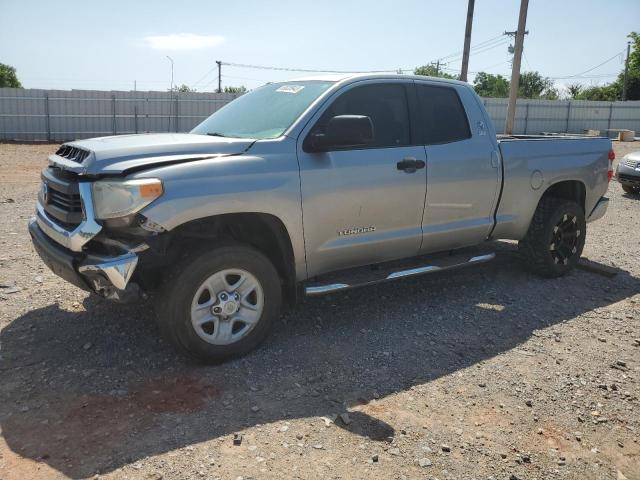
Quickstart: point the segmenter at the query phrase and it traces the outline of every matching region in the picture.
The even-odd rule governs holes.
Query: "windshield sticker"
[[[296,94],[300,92],[300,91],[304,89],[304,86],[300,85],[283,85],[276,90],[277,92],[288,93]]]

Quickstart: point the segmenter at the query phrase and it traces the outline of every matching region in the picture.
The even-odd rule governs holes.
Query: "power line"
[[[268,82],[273,80],[268,79],[251,77],[237,76],[233,75],[229,75],[223,74],[222,77],[223,79],[226,78],[244,80],[260,82]]]
[[[206,88],[215,83],[217,83],[218,79],[216,76],[215,78],[206,84],[201,87],[202,92],[203,91],[207,89]]]
[[[509,42],[508,41],[503,39],[502,41],[488,46],[486,46],[478,50],[472,51],[473,56],[477,56],[481,54],[501,46],[505,45]],[[461,58],[452,58],[447,62],[443,64],[446,65],[456,62]],[[473,72],[468,72],[471,73]]]
[[[471,73],[479,73],[490,69],[495,67],[509,63],[510,63],[510,60],[507,60],[500,62],[484,68],[477,71]]]
[[[242,68],[248,68],[265,70],[284,71],[294,72],[317,73],[349,74],[360,73],[395,73],[399,69],[381,70],[359,70],[355,71],[335,70],[327,70],[303,68],[283,67],[259,65],[244,64],[228,62],[222,62],[223,65],[228,66]]]
[[[338,74],[374,73],[395,73],[407,71],[413,71],[415,67],[398,68],[392,69],[370,70],[336,70],[326,69],[328,70],[318,69],[300,68],[259,65],[245,64],[229,62],[222,62],[223,65],[231,67],[254,69],[265,70],[294,72],[315,73]],[[473,53],[478,54],[508,43],[504,41]],[[256,79],[246,78],[250,80],[258,80]],[[446,65],[446,63],[441,63],[441,65]]]
[[[231,67],[266,70],[311,73],[345,74],[366,73],[397,73],[398,71],[413,70],[413,68],[401,68],[374,70],[345,70],[323,69],[300,68],[260,65],[229,62],[222,62],[223,65]],[[474,54],[482,53],[507,43],[507,40],[503,34],[489,39],[470,47]],[[460,57],[463,52],[456,52],[451,54],[440,57],[435,60],[451,59],[450,61],[455,60],[455,57]]]
[[[500,34],[500,35],[471,46],[469,50],[472,50],[486,46],[487,46],[493,42],[499,40],[504,40],[504,34]],[[443,56],[442,56],[437,59],[443,60],[447,59],[451,57],[455,57],[462,56],[463,51],[456,51],[456,52]]]
[[[199,80],[192,84],[192,88],[194,88],[200,83],[210,74],[217,68],[217,65],[216,65],[201,77]]]
[[[337,74],[374,73],[395,73],[414,70],[414,68],[387,69],[373,70],[346,70],[301,68],[248,64],[231,62],[221,62],[222,65],[231,67],[274,71]],[[508,43],[508,39],[503,34],[479,43],[471,47],[475,56],[501,46]],[[556,80],[576,78],[574,79],[580,79],[603,78],[614,76],[617,74],[605,74],[586,76],[584,75],[606,64],[624,52],[620,52],[595,66],[578,74],[563,76],[553,76],[548,78]],[[439,58],[441,69],[458,73],[461,69],[447,68],[446,65],[456,60],[456,57],[460,56],[461,52],[456,52]],[[259,82],[267,82],[267,80],[248,77],[223,75],[224,77]],[[509,62],[504,61],[481,70],[468,72],[474,74]],[[200,83],[209,75],[214,71],[216,66],[195,83],[194,86]],[[214,79],[202,87],[204,90],[218,79]],[[532,68],[526,56],[523,51],[524,59],[530,69]],[[442,59],[449,59],[449,62],[443,63]]]
[[[527,63],[528,68],[531,70],[533,70],[524,51],[524,49],[522,53],[526,63]]]
[[[479,50],[473,51],[471,52],[477,55],[493,49],[504,45],[508,43],[508,39],[507,41],[506,39],[502,41],[497,43],[483,48]]]
[[[619,73],[612,73],[610,74],[600,74],[584,76],[567,76],[549,77],[549,78],[554,80],[571,79],[590,79],[607,78],[614,77],[619,75]]]
[[[589,69],[577,74],[564,77],[562,78],[573,78],[581,76],[594,70],[604,65],[617,57],[618,57],[624,53],[624,50],[617,53],[613,56],[609,58],[601,63]]]

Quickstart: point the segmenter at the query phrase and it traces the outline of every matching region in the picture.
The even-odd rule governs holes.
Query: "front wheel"
[[[626,194],[640,194],[640,187],[637,187],[629,185],[621,184],[622,188]]]
[[[553,197],[546,197],[540,201],[525,238],[519,242],[518,249],[527,267],[535,273],[549,278],[558,277],[565,274],[575,267],[582,253],[585,244],[586,224],[584,210],[575,202]]]
[[[274,266],[262,253],[251,247],[242,245],[231,245],[219,247],[192,257],[177,266],[165,281],[157,299],[157,315],[162,332],[175,347],[195,359],[207,363],[217,363],[232,357],[243,355],[257,346],[267,335],[274,320],[280,312],[282,293],[280,279]]]

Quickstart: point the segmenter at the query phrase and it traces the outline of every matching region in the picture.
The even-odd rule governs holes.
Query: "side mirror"
[[[374,129],[370,117],[358,115],[339,115],[331,118],[327,124],[325,133],[312,133],[309,138],[308,146],[307,150],[313,152],[321,152],[348,147],[361,147],[372,144],[374,140]]]

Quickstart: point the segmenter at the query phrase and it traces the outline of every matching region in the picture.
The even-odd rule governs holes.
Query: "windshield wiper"
[[[205,135],[211,136],[222,137],[229,137],[229,136],[219,132],[210,132]]]

